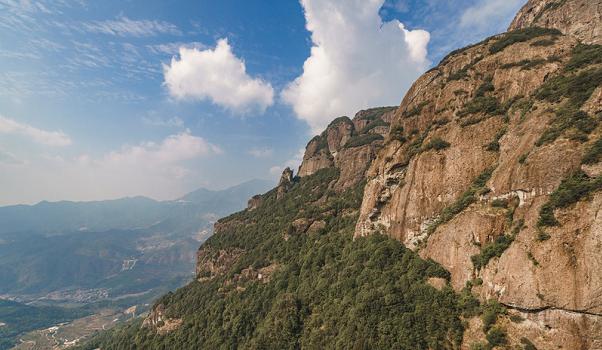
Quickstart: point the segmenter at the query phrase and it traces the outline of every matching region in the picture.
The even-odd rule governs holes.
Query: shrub
[[[531,46],[538,47],[544,47],[554,45],[556,41],[555,39],[540,39],[542,40],[533,41],[535,42],[531,43]]]
[[[506,314],[506,309],[494,299],[490,299],[487,303],[482,306],[482,314],[481,316],[483,324],[483,330],[486,334],[496,322],[499,315]]]
[[[523,154],[519,157],[518,161],[520,164],[524,164],[526,161],[529,155],[529,152]]]
[[[473,255],[471,258],[473,265],[475,269],[479,270],[487,265],[490,260],[495,257],[500,257],[507,248],[511,245],[514,240],[514,237],[510,235],[500,235],[495,241],[484,246],[479,255]]]
[[[399,141],[403,143],[405,143],[407,140],[404,135],[404,130],[403,126],[399,125],[397,125],[391,129],[389,135],[390,139],[398,140]]]
[[[492,77],[489,77],[485,79],[485,80],[477,89],[475,92],[475,97],[480,97],[485,96],[485,93],[490,92],[494,92],[495,88],[492,82]]]
[[[490,346],[493,347],[503,345],[507,343],[506,334],[506,333],[503,329],[496,327],[494,328],[493,328],[487,333],[486,338]]]
[[[344,146],[346,148],[351,148],[363,146],[379,140],[384,140],[383,136],[379,134],[365,134],[361,135],[358,135],[353,137],[346,142]]]
[[[527,59],[512,63],[505,64],[500,67],[503,69],[507,69],[516,67],[520,67],[522,71],[523,70],[528,70],[538,66],[547,62],[547,60],[539,58],[540,59],[529,60]]]
[[[493,206],[491,207],[502,208],[508,208],[508,201],[505,199],[501,199],[497,198],[499,199],[494,199],[491,204]]]
[[[430,151],[428,150],[434,149],[437,151],[445,149],[450,147],[450,143],[447,142],[438,137],[434,137],[430,142],[423,146],[423,147],[422,151],[425,152]]]
[[[429,235],[433,233],[439,225],[446,223],[477,200],[477,196],[487,191],[486,182],[490,179],[493,169],[487,169],[477,177],[466,191],[452,204],[444,209],[439,216],[427,229],[427,234]]]
[[[501,115],[505,112],[502,107],[498,101],[495,97],[485,96],[476,97],[465,105],[463,109],[458,112],[458,116],[462,117],[471,114],[479,113],[483,113],[489,115]]]
[[[538,265],[539,267],[539,263],[533,255],[531,251],[527,252],[527,256],[529,260],[533,263],[533,265],[537,267]]]
[[[594,192],[602,189],[602,177],[591,178],[582,171],[577,171],[562,181],[556,190],[551,194],[548,202],[541,207],[538,222],[538,227],[555,226],[559,224],[555,217],[554,212],[555,209],[567,207],[579,201]]]
[[[419,115],[426,106],[430,104],[430,101],[423,101],[413,108],[409,110],[406,110],[402,115],[403,118],[410,118]]]
[[[595,141],[587,151],[582,159],[582,164],[590,164],[588,165],[599,163],[602,159],[602,138],[599,138],[599,139]]]
[[[374,128],[383,126],[385,127],[389,127],[390,124],[381,119],[375,119],[369,123],[363,128],[359,131],[359,134],[365,134],[367,133]]]
[[[586,67],[590,65],[602,63],[602,45],[594,45],[578,44],[574,49],[570,60],[565,67],[565,72],[570,72]]]
[[[533,343],[527,338],[526,337],[522,337],[520,340],[521,344],[525,345],[524,346],[523,349],[526,350],[537,350],[537,349]]]
[[[499,39],[491,45],[489,49],[490,53],[495,53],[499,52],[503,50],[507,47],[512,45],[516,43],[523,42],[530,40],[534,38],[548,35],[555,36],[561,35],[561,32],[555,29],[542,28],[536,27],[531,27],[529,28],[521,29],[509,32],[505,34]]]
[[[489,151],[493,152],[497,152],[501,149],[500,148],[499,140],[504,136],[507,131],[507,127],[504,127],[495,135],[494,140],[487,145],[486,150]]]

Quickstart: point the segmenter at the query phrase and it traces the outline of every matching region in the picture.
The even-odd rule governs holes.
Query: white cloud
[[[293,107],[298,117],[308,123],[314,132],[320,132],[335,116],[350,115],[363,108],[386,105],[398,105],[410,85],[429,65],[426,55],[430,34],[422,30],[407,31],[401,22],[396,20],[383,23],[379,15],[379,10],[385,0],[301,0],[313,44],[310,57],[305,61],[302,74],[283,91],[282,98]]]
[[[166,127],[181,127],[184,125],[184,121],[180,118],[176,116],[170,118],[148,117],[143,117],[142,120],[145,124],[153,126]]]
[[[460,27],[474,27],[484,29],[492,25],[500,22],[502,18],[513,16],[517,11],[525,2],[524,0],[480,0],[479,2],[465,10],[462,15],[460,21]]]
[[[267,148],[254,148],[248,151],[248,153],[254,157],[259,158],[267,158],[272,156],[273,154],[273,149]]]
[[[273,166],[269,170],[269,172],[273,177],[278,178],[282,173],[285,168],[290,168],[296,173],[298,169],[302,162],[305,151],[305,148],[300,148],[293,156],[293,157],[282,164]]]
[[[148,45],[146,47],[151,53],[156,54],[163,54],[172,56],[177,54],[182,47],[190,49],[195,49],[202,50],[207,49],[207,46],[202,43],[198,42],[191,42],[187,43],[179,42],[171,42],[169,43],[164,43],[160,44]]]
[[[147,142],[134,146],[125,146],[121,150],[111,152],[104,157],[100,164],[104,165],[108,164],[133,166],[144,166],[167,165],[194,158],[196,157],[222,153],[220,148],[208,142],[202,138],[193,135],[187,130],[178,134],[172,135],[163,140],[161,143]]]
[[[165,83],[171,96],[177,99],[210,100],[214,103],[235,112],[244,113],[257,109],[262,112],[273,103],[274,90],[270,84],[258,78],[253,78],[247,74],[245,63],[233,54],[227,39],[220,39],[215,49],[200,50],[181,47],[179,53],[179,58],[173,57],[169,65],[164,65],[164,71]]]
[[[72,143],[71,139],[66,134],[61,131],[48,131],[36,128],[30,125],[18,122],[12,119],[0,116],[0,133],[21,135],[29,138],[38,143],[50,146],[67,146]]]
[[[97,200],[130,196],[143,195],[159,199],[171,199],[202,183],[201,165],[207,158],[224,153],[220,148],[201,137],[194,135],[188,130],[168,136],[159,142],[144,142],[134,145],[126,145],[116,150],[99,155],[82,154],[75,157],[71,157],[48,154],[38,156],[29,155],[27,161],[15,166],[16,158],[0,153],[0,185],[0,205],[15,203],[33,203],[43,200]]]
[[[123,16],[121,16],[114,20],[94,21],[81,24],[85,30],[89,32],[119,36],[124,37],[128,36],[135,37],[145,37],[163,34],[180,35],[181,31],[173,24],[164,21],[150,20],[133,20]]]

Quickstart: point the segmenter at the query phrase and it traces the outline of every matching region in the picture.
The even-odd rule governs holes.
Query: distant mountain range
[[[189,218],[198,219],[199,215],[204,216],[211,215],[219,217],[243,209],[246,202],[252,195],[266,191],[273,184],[266,180],[252,180],[224,190],[215,191],[202,188],[188,194],[176,200],[166,201],[158,201],[142,196],[124,198],[113,200],[82,202],[63,201],[57,202],[50,202],[44,201],[34,205],[20,205],[0,207],[0,234],[13,233],[27,233],[42,234],[47,236],[82,231],[96,232],[117,229],[138,229],[160,224],[177,219]]]
[[[272,186],[271,182],[263,180],[252,180],[224,190],[215,191],[202,188],[173,201],[158,201],[143,197],[136,197],[94,202],[42,202],[33,206],[23,205],[0,207],[0,297],[26,301],[41,301],[52,303],[71,302],[86,303],[135,297],[130,303],[151,299],[155,288],[167,284],[177,286],[191,277],[194,270],[195,254],[200,243],[210,236],[213,222],[220,217],[244,208],[248,199],[255,194],[262,193]]]

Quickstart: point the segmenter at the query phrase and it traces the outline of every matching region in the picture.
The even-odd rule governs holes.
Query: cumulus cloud
[[[227,39],[220,39],[214,49],[201,50],[182,47],[179,52],[179,58],[173,57],[169,65],[164,65],[164,72],[165,84],[171,96],[177,99],[204,100],[209,100],[218,105],[237,113],[244,113],[257,109],[262,112],[273,103],[274,90],[270,84],[258,78],[253,78],[247,74],[244,61],[234,55]]]
[[[500,20],[503,18],[512,17],[525,2],[524,0],[480,0],[475,5],[468,8],[464,11],[460,19],[460,27],[474,27],[484,29],[501,22],[507,22]]]
[[[49,146],[67,146],[72,143],[71,139],[66,134],[61,131],[48,131],[37,128],[27,124],[17,122],[15,120],[0,116],[0,133],[9,134],[21,135],[29,138],[35,142]]]
[[[104,34],[125,37],[129,36],[134,37],[145,37],[163,34],[180,35],[181,31],[175,25],[165,21],[149,20],[133,20],[123,16],[121,16],[114,20],[94,21],[83,23],[82,26],[88,32]]]
[[[118,149],[99,155],[82,154],[75,157],[58,156],[54,155],[29,156],[27,162],[19,161],[16,156],[0,150],[0,188],[0,205],[14,203],[32,203],[42,200],[94,200],[142,195],[160,199],[171,199],[177,194],[182,194],[192,187],[198,186],[203,180],[199,172],[200,166],[206,159],[223,153],[221,148],[198,136],[192,134],[189,130],[170,135],[158,142],[143,142],[133,145],[126,145]]]
[[[301,0],[304,10],[307,28],[310,32],[313,45],[310,56],[304,63],[302,75],[286,87],[282,94],[283,100],[292,106],[297,116],[308,123],[314,132],[319,132],[335,117],[343,115],[351,115],[358,110],[369,107],[399,104],[405,92],[411,84],[429,65],[427,58],[427,45],[430,39],[429,33],[422,30],[407,30],[402,23],[396,20],[383,23],[379,15],[384,0]]]

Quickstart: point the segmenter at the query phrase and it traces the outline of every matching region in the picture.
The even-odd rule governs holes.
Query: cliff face
[[[398,108],[376,108],[358,112],[354,118],[340,117],[309,142],[297,177],[286,168],[276,189],[251,199],[248,209],[216,222],[214,235],[198,252],[197,278],[193,283],[159,300],[135,338],[140,348],[177,341],[180,348],[329,348],[492,349],[499,345],[523,349],[602,349],[602,119],[602,50],[599,33],[601,0],[532,0],[519,12],[509,31],[452,53],[416,81]]]
[[[479,281],[471,290],[483,300],[494,298],[529,320],[528,324],[509,328],[510,337],[527,332],[532,334],[537,348],[594,349],[602,348],[602,235],[602,199],[599,157],[587,156],[600,150],[602,95],[602,51],[599,46],[580,44],[600,42],[601,1],[575,0],[571,1],[529,1],[510,26],[511,32],[490,38],[474,46],[452,53],[437,67],[419,78],[407,94],[392,120],[391,131],[367,174],[368,179],[355,237],[383,233],[402,241],[405,245],[438,262],[451,272],[451,284],[458,291],[468,282]],[[545,222],[550,210],[553,220]],[[554,30],[534,29],[536,25]]]
[[[596,0],[529,0],[529,2],[523,7],[509,27],[509,31],[536,26],[559,29],[563,34],[574,36],[581,41],[588,44],[602,44],[602,4]]]

